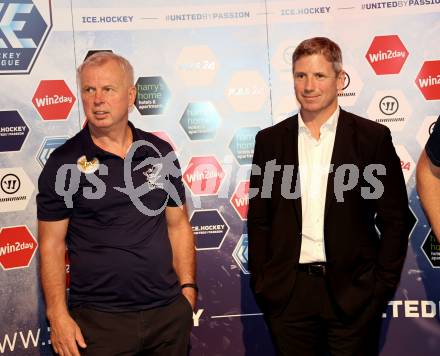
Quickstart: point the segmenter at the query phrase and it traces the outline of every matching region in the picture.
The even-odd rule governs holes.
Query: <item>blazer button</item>
[[[297,234],[298,239],[301,239],[302,238],[302,234],[303,233],[299,232]]]

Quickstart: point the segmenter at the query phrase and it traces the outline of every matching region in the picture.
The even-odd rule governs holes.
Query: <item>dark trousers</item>
[[[165,306],[143,311],[114,313],[103,312],[80,307],[71,310],[72,317],[78,323],[88,348],[81,350],[81,355],[88,356],[138,356],[142,355],[161,356],[183,356],[188,355],[190,333],[192,325],[192,307],[183,295],[174,302]]]
[[[382,307],[383,303],[372,301],[359,316],[353,319],[349,319],[340,312],[331,296],[324,276],[310,275],[306,272],[298,271],[292,296],[285,310],[279,315],[266,315],[266,319],[279,355],[286,356],[319,356],[323,355],[342,356],[373,356],[378,355]]]

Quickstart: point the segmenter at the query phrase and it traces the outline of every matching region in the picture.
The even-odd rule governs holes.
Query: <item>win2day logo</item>
[[[29,74],[36,60],[52,27],[52,15],[51,0],[46,1],[16,0],[2,0],[0,3],[0,74]]]

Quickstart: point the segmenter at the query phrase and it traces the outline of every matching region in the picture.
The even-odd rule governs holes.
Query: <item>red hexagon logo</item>
[[[218,160],[213,156],[202,156],[200,157],[192,157],[183,175],[183,180],[190,190],[195,195],[213,195],[217,194],[225,174]]]
[[[8,227],[2,228],[0,232],[0,263],[4,270],[7,270],[28,267],[30,264],[38,245],[35,239],[27,227],[23,225],[22,226]]]
[[[415,80],[416,84],[427,101],[428,100],[440,100],[440,60],[433,61],[425,61]]]
[[[248,211],[249,201],[249,187],[250,181],[241,181],[236,188],[230,200],[231,204],[236,212],[240,216],[241,220],[246,220]]]
[[[67,119],[76,99],[64,80],[42,80],[39,85],[33,97],[32,101],[36,109],[44,120],[63,120]]]
[[[377,75],[398,74],[403,66],[409,54],[401,40],[397,35],[388,35],[386,36],[376,36],[373,40],[365,56],[368,61]]]

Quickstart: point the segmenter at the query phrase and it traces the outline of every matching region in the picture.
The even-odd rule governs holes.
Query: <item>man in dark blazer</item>
[[[408,245],[408,204],[406,188],[399,159],[395,151],[389,128],[339,109],[337,98],[338,92],[343,89],[344,76],[341,51],[338,45],[327,38],[318,37],[303,41],[295,50],[292,57],[295,93],[301,108],[299,113],[257,134],[250,186],[250,203],[248,215],[249,263],[253,291],[266,319],[279,355],[350,355],[354,356],[377,355],[382,311],[397,288]]]
[[[439,116],[418,161],[417,168],[417,190],[420,200],[435,236],[440,243],[440,167],[440,116]]]

